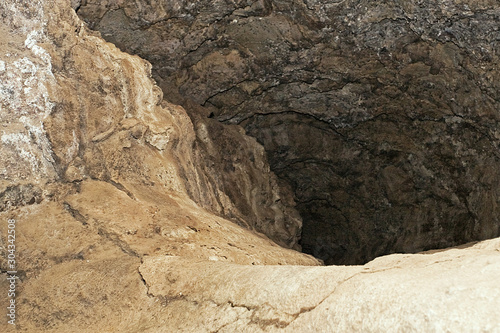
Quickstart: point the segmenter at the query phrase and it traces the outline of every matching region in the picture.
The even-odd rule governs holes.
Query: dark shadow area
[[[453,246],[500,235],[500,148],[498,83],[500,79],[498,34],[494,34],[498,15],[478,5],[465,14],[459,4],[430,3],[420,6],[404,6],[393,2],[381,4],[363,0],[352,8],[349,1],[334,3],[319,1],[305,5],[303,1],[269,0],[247,4],[198,1],[188,8],[173,1],[161,8],[145,0],[142,4],[82,5],[77,13],[93,28],[124,51],[141,56],[152,63],[154,77],[162,88],[166,99],[183,104],[182,98],[198,105],[204,116],[229,125],[237,124],[264,146],[271,169],[280,178],[280,186],[291,188],[303,225],[300,243],[303,250],[331,264],[362,264],[378,256],[397,252],[410,253]],[[197,112],[184,103],[187,112]]]

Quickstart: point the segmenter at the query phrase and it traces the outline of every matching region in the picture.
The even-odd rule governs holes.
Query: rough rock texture
[[[193,167],[198,171],[196,176],[190,171],[183,172],[181,176],[185,179],[187,193],[200,205],[218,213],[249,229],[255,229],[265,234],[279,244],[286,247],[300,250],[299,240],[301,235],[302,220],[295,207],[292,191],[286,183],[280,186],[276,175],[271,172],[264,148],[253,138],[246,135],[240,126],[225,126],[214,120],[204,118],[204,111],[200,112],[190,112],[196,135],[193,148],[196,152]],[[184,104],[192,110],[200,110],[198,105],[187,102]]]
[[[142,260],[150,256],[161,258],[168,254],[196,260],[233,262],[247,265],[278,264],[282,265],[293,264],[318,265],[317,261],[298,252],[281,248],[264,237],[260,237],[230,222],[201,209],[186,198],[176,198],[169,195],[133,188],[132,193],[135,199],[108,183],[100,181],[84,181],[80,192],[63,197],[63,201],[48,201],[0,213],[1,253],[0,265],[1,269],[0,291],[2,295],[0,303],[2,310],[7,308],[7,246],[7,218],[16,218],[17,274],[19,278],[16,289],[16,331],[35,332],[140,332],[159,325],[168,317],[163,298],[150,296],[138,270]],[[6,322],[8,318],[2,313],[0,324],[3,333],[14,328]]]
[[[198,147],[203,143],[210,147],[211,140],[203,141],[204,131],[219,131],[219,126],[203,128],[195,119],[194,124],[181,107],[162,101],[160,89],[151,81],[148,64],[138,57],[125,54],[87,29],[71,9],[69,1],[58,0],[32,1],[0,0],[1,32],[0,74],[2,203],[0,217],[0,309],[6,310],[8,283],[8,219],[16,220],[16,327],[8,324],[6,315],[0,314],[0,331],[5,332],[261,332],[398,331],[500,331],[499,305],[500,240],[496,239],[465,248],[415,255],[394,255],[380,258],[364,266],[340,267],[315,267],[320,263],[311,256],[280,247],[263,235],[241,227],[203,208],[192,199],[196,194],[216,198],[223,186],[215,182],[217,176],[203,173],[234,158],[235,172],[253,187],[263,184],[265,190],[273,189],[275,184],[251,173],[245,178],[236,156],[213,155],[213,161],[200,161],[211,148]],[[240,133],[244,148],[253,152],[257,170],[265,170],[261,149]],[[235,127],[218,135],[233,135],[240,131]],[[231,155],[238,152],[227,143]],[[214,207],[209,198],[204,205]]]
[[[251,267],[232,264],[212,263],[185,260],[175,257],[147,258],[139,268],[151,295],[162,298],[175,309],[169,319],[173,331],[190,332],[420,332],[500,332],[500,322],[497,315],[497,307],[500,303],[500,287],[493,285],[500,272],[499,240],[495,239],[466,249],[452,249],[441,252],[412,255],[403,254],[381,257],[363,266],[326,267],[274,266]],[[194,303],[198,312],[194,318],[190,314]],[[159,325],[157,331],[171,331]]]
[[[153,65],[153,74],[169,99],[180,102],[177,93],[203,106],[219,120],[228,124],[240,124],[265,147],[273,171],[293,189],[298,209],[304,221],[302,244],[304,250],[331,263],[360,263],[385,253],[418,251],[449,246],[500,235],[499,206],[499,81],[499,3],[491,0],[478,1],[466,0],[429,2],[348,0],[342,1],[302,0],[150,1],[86,0],[77,13],[106,38],[122,49],[148,59]]]
[[[108,182],[127,193],[130,187],[137,185],[176,192],[186,192],[203,207],[229,218],[246,227],[264,233],[281,245],[298,249],[301,221],[289,190],[278,186],[276,176],[270,172],[265,152],[260,144],[237,128],[224,128],[216,121],[190,120],[182,108],[162,101],[162,91],[150,81],[150,64],[138,58],[123,54],[112,45],[104,43],[93,33],[89,33],[75,17],[62,19],[54,14],[47,24],[38,22],[25,22],[5,3],[3,12],[2,37],[3,52],[0,64],[0,98],[2,109],[2,147],[0,197],[0,210],[7,208],[7,204],[16,205],[38,202],[48,195],[41,190],[47,182],[61,181],[77,185],[84,179],[94,179]],[[33,14],[29,8],[27,15],[41,16],[42,8]],[[68,28],[77,33],[68,37]],[[213,136],[218,137],[215,149]],[[42,48],[38,43],[48,43]]]
[[[300,220],[293,208],[283,205],[290,199],[280,197],[275,177],[269,170],[263,148],[238,130],[228,129],[226,144],[231,155],[226,158],[215,155],[212,160],[207,159],[196,140],[208,130],[217,130],[218,126],[202,128],[188,117],[183,108],[163,101],[161,89],[152,82],[149,63],[138,57],[126,54],[87,29],[66,1],[58,0],[29,2],[1,0],[0,5],[0,115],[1,119],[0,136],[0,276],[1,308],[6,309],[8,259],[8,219],[16,220],[17,330],[39,332],[53,329],[60,332],[105,331],[142,331],[149,323],[151,314],[161,314],[160,298],[150,297],[138,270],[142,258],[151,255],[177,255],[186,258],[233,262],[242,264],[319,265],[319,261],[310,256],[281,247],[262,234],[247,229],[256,229],[268,232],[269,236],[287,247],[297,245],[296,230],[300,229]],[[239,185],[229,191],[219,177],[239,178]],[[230,215],[249,228],[245,229],[215,213]],[[13,328],[2,313],[2,331]],[[229,140],[239,140],[240,148],[236,149]],[[200,201],[201,207],[190,198]]]

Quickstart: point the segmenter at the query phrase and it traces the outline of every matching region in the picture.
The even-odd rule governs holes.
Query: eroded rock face
[[[234,162],[234,170],[224,170],[224,159],[203,160],[209,150],[202,151],[196,142],[201,125],[192,122],[182,107],[163,101],[161,89],[151,79],[150,64],[137,56],[126,54],[85,27],[70,6],[69,1],[0,1],[0,118],[0,173],[0,293],[7,296],[10,284],[6,278],[16,271],[16,326],[7,323],[9,317],[1,315],[2,331],[53,332],[86,331],[99,320],[93,331],[142,331],[158,324],[150,321],[150,313],[162,313],[160,298],[151,298],[138,270],[143,257],[173,255],[210,261],[225,261],[251,265],[270,264],[321,265],[314,257],[281,247],[264,235],[248,229],[264,229],[285,246],[296,246],[296,232],[289,234],[284,223],[296,223],[295,228],[300,228],[300,221],[291,207],[285,207],[274,176],[269,170],[262,146],[242,133],[229,139],[241,139],[243,148],[237,151],[233,147],[228,160]],[[242,180],[234,193],[229,192],[218,178],[232,173]],[[15,268],[8,261],[13,239],[7,223],[15,220]],[[219,215],[230,213],[249,228],[243,228]],[[10,297],[1,297],[1,307],[6,310]]]
[[[168,98],[182,102],[177,93],[205,107],[221,122],[241,125],[265,147],[272,169],[282,181],[292,187],[304,224],[301,244],[305,251],[332,263],[360,263],[385,253],[410,252],[453,245],[499,235],[499,112],[498,29],[499,9],[497,1],[462,1],[425,3],[410,1],[281,1],[277,0],[241,1],[138,1],[132,2],[87,0],[77,13],[107,39],[122,49],[148,59],[153,65],[153,74]]]
[[[324,267],[313,257],[278,246],[265,236],[241,227],[203,208],[190,198],[200,193],[217,199],[217,185],[204,171],[226,161],[216,154],[213,163],[198,160],[211,148],[203,128],[188,117],[183,108],[161,100],[161,90],[151,81],[148,63],[137,57],[123,53],[86,28],[71,9],[69,0],[30,1],[0,0],[1,29],[0,47],[1,155],[2,189],[0,212],[0,295],[8,295],[11,285],[7,278],[16,269],[16,326],[7,323],[5,312],[0,316],[1,332],[330,332],[338,329],[345,332],[430,331],[500,331],[498,278],[500,272],[499,239],[453,249],[410,255],[393,255],[380,258],[364,266]],[[8,220],[15,225],[15,268],[7,261],[10,243]],[[262,149],[240,133],[258,168]],[[11,296],[1,296],[0,311],[5,311]],[[242,167],[234,162],[235,174],[244,175]],[[218,127],[207,127],[207,132],[217,132]],[[256,184],[265,184],[262,177]]]
[[[500,288],[489,287],[500,270],[497,240],[484,242],[466,249],[451,249],[441,252],[412,255],[399,254],[379,258],[363,266],[302,267],[298,266],[276,267],[263,266],[257,267],[184,260],[176,257],[150,258],[145,260],[139,269],[146,282],[150,293],[175,303],[180,310],[173,315],[174,327],[182,331],[221,332],[356,332],[364,331],[379,332],[423,331],[498,331],[500,327],[493,308],[484,304],[499,304]],[[205,322],[202,315],[192,319],[188,312],[192,303],[197,304],[200,311],[215,320]],[[227,276],[240,276],[237,284],[228,283]],[[216,304],[223,312],[215,312],[212,304]],[[477,287],[467,287],[471,282]],[[481,270],[481,274],[469,273]],[[206,274],[200,277],[200,270]]]
[[[9,205],[20,206],[37,202],[50,195],[46,185],[57,181],[76,184],[88,178],[109,182],[126,193],[135,182],[147,186],[160,186],[165,190],[188,194],[203,207],[228,218],[250,229],[265,233],[282,246],[299,249],[301,221],[289,190],[278,186],[276,177],[269,169],[266,155],[261,145],[237,128],[222,128],[219,123],[211,119],[190,119],[182,108],[162,101],[162,90],[151,83],[150,65],[141,59],[122,54],[111,44],[102,43],[96,34],[88,32],[81,22],[74,18],[68,18],[76,34],[70,37],[58,25],[62,19],[56,15],[47,23],[25,23],[13,9],[4,12],[2,45],[5,45],[0,64],[2,115],[2,147],[0,197],[0,209],[5,210]],[[87,42],[99,39],[99,47]],[[214,148],[213,137],[217,137],[219,144]],[[31,16],[43,16],[36,10]],[[39,43],[49,43],[44,49]],[[163,159],[150,158],[156,154]],[[103,51],[104,56],[94,56]]]

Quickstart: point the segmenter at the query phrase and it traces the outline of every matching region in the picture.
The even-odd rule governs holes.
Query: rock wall
[[[198,194],[217,199],[217,175],[204,174],[209,166],[217,170],[217,164],[230,165],[221,155],[212,156],[213,160],[201,161],[211,149],[205,131],[228,136],[241,131],[236,127],[218,133],[219,125],[203,128],[204,119],[191,121],[183,108],[162,100],[161,91],[151,80],[149,64],[138,57],[125,54],[87,29],[71,9],[69,0],[34,1],[0,0],[0,113],[1,119],[0,136],[1,204],[0,209],[0,328],[2,332],[322,332],[338,329],[347,332],[433,331],[446,330],[457,332],[500,331],[500,318],[495,314],[500,305],[500,291],[497,281],[500,272],[499,239],[443,251],[382,257],[364,266],[317,267],[320,263],[312,257],[277,245],[265,236],[241,227],[202,207],[191,199]],[[257,161],[263,149],[240,133],[245,149],[255,152],[256,168],[266,168]],[[15,299],[15,326],[8,322],[7,307]],[[237,171],[244,174],[236,156],[230,155]],[[239,151],[225,143],[232,155]],[[15,263],[7,261],[14,252]],[[257,182],[263,185],[266,173]],[[15,240],[9,237],[15,229]]]
[[[207,130],[217,130],[217,126],[203,128],[201,123],[193,123],[182,107],[163,101],[161,89],[151,79],[151,65],[139,57],[126,54],[85,27],[65,0],[32,1],[0,1],[1,24],[0,52],[0,171],[0,278],[1,308],[7,309],[10,271],[16,270],[17,326],[9,325],[7,316],[1,315],[2,329],[31,332],[55,330],[61,332],[84,331],[98,319],[94,331],[140,331],[150,314],[162,308],[158,300],[149,296],[138,269],[143,257],[151,255],[176,255],[188,258],[256,265],[261,264],[291,264],[320,265],[316,259],[281,247],[262,234],[248,229],[265,231],[284,246],[296,247],[297,239],[293,227],[300,228],[300,220],[293,208],[284,206],[288,198],[281,199],[274,175],[270,172],[261,146],[238,131],[229,129],[226,135],[231,155],[223,159],[217,155],[202,161],[210,150],[200,148],[201,143],[210,145],[210,140],[197,143]],[[16,221],[15,270],[8,261],[12,243],[8,225],[9,220]],[[230,193],[221,179],[239,176],[240,184]],[[221,216],[229,215],[246,225],[246,230]],[[241,148],[237,150],[232,140],[241,140]],[[201,202],[201,207],[191,197]]]
[[[0,187],[0,207],[3,211],[7,206],[38,202],[49,194],[42,191],[44,184],[57,181],[76,184],[85,179],[107,181],[125,192],[138,182],[145,186],[160,186],[165,190],[188,194],[203,207],[228,218],[250,229],[265,233],[282,246],[299,249],[298,240],[300,236],[301,220],[289,191],[278,187],[275,175],[271,172],[262,146],[236,128],[223,128],[213,120],[207,121],[194,117],[192,122],[182,108],[162,101],[162,90],[152,83],[150,72],[151,66],[141,59],[122,54],[111,44],[102,43],[96,33],[91,33],[75,18],[68,19],[77,34],[72,37],[59,27],[61,18],[57,17],[43,24],[22,22],[15,12],[5,9],[5,15],[3,43],[7,48],[1,62],[2,106],[6,111],[1,115],[4,126],[2,134],[2,183]],[[12,34],[13,29],[23,31],[24,35]],[[38,43],[49,43],[44,49]],[[220,143],[214,148],[214,137]],[[40,11],[29,15],[40,16]],[[105,55],[95,57],[101,51]],[[38,59],[31,60],[33,53]],[[91,39],[94,44],[84,42]]]
[[[499,81],[499,7],[496,1],[456,1],[434,2],[394,1],[377,2],[361,0],[335,1],[308,0],[208,1],[138,1],[132,2],[87,0],[78,10],[78,14],[107,39],[122,49],[148,59],[153,65],[153,75],[170,99],[179,101],[177,93],[203,106],[221,122],[241,125],[265,147],[272,170],[292,188],[304,225],[301,243],[305,251],[332,263],[360,263],[385,253],[418,251],[449,246],[500,235],[499,206]]]

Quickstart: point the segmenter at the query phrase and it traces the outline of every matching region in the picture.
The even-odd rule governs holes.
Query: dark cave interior
[[[412,7],[409,1],[376,3],[368,1],[346,1],[332,4],[327,1],[265,1],[220,2],[200,1],[184,7],[182,1],[170,1],[166,8],[149,5],[105,5],[88,1],[78,7],[78,15],[105,38],[127,52],[141,56],[153,64],[153,76],[163,90],[165,98],[181,104],[187,99],[199,105],[212,121],[239,125],[265,147],[271,168],[283,183],[293,190],[296,207],[303,220],[301,243],[303,251],[322,259],[327,264],[361,264],[381,255],[398,252],[412,252],[453,246],[500,235],[500,176],[499,87],[498,50],[498,14],[479,8],[463,9],[458,3],[445,8],[440,3]]]

